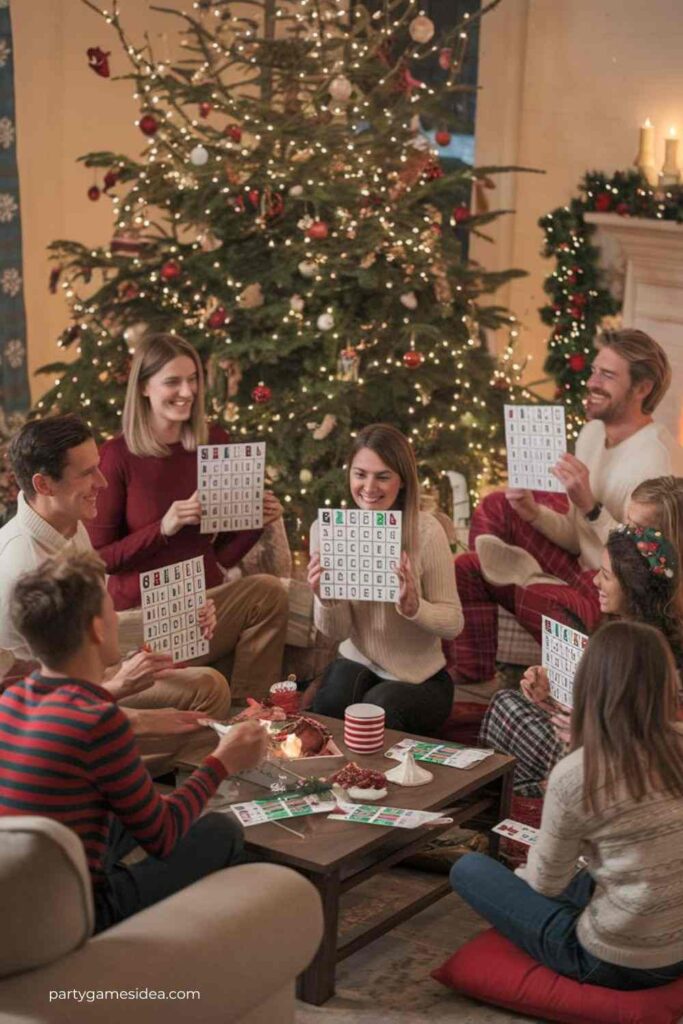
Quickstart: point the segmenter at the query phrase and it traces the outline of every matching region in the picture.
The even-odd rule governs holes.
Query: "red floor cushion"
[[[433,978],[446,986],[474,999],[499,1006],[532,1017],[569,1024],[676,1024],[683,1015],[683,978],[657,988],[626,992],[585,984],[563,977],[535,961],[494,930],[490,929],[480,934],[461,948],[432,973]]]
[[[438,738],[460,743],[470,746],[475,746],[482,721],[487,709],[485,705],[458,701],[453,704],[450,715],[446,721],[440,728],[437,733]]]

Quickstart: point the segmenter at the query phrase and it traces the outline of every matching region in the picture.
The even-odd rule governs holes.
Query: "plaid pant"
[[[523,548],[535,557],[545,572],[566,581],[567,586],[544,583],[523,587],[515,585],[495,586],[484,580],[476,552],[466,552],[455,559],[456,582],[464,613],[464,629],[452,643],[455,655],[455,682],[470,683],[488,680],[494,677],[498,634],[498,604],[515,615],[519,623],[540,642],[542,618],[544,614],[566,624],[590,632],[597,626],[600,616],[598,594],[593,582],[595,570],[584,570],[576,557],[555,544],[516,514],[502,492],[495,492],[485,498],[474,513],[470,535],[470,546],[480,534],[493,534],[508,543]],[[559,511],[567,510],[566,498],[562,495],[534,492],[538,501]]]
[[[513,781],[515,794],[527,797],[540,797],[544,795],[540,784],[546,780],[549,773],[564,753],[564,746],[556,737],[549,716],[544,710],[527,700],[521,692],[513,690],[501,690],[496,694],[488,708],[479,733],[479,745],[515,757],[517,761]]]

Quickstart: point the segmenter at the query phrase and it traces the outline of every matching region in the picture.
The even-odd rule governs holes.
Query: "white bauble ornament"
[[[305,303],[303,298],[299,294],[295,294],[291,296],[289,304],[291,310],[297,313],[302,313],[305,307]]]
[[[190,153],[190,160],[194,166],[203,166],[208,162],[209,154],[206,148],[201,144],[194,147]]]
[[[304,467],[299,474],[299,478],[302,483],[306,485],[312,482],[313,476],[312,472]]]
[[[418,301],[417,297],[413,291],[409,292],[405,293],[400,296],[400,301],[407,309],[412,310],[417,309]]]
[[[418,43],[426,43],[430,41],[434,35],[435,31],[435,27],[433,21],[424,15],[420,15],[413,19],[409,26],[409,33],[412,39]]]
[[[315,262],[304,260],[298,264],[298,270],[301,275],[306,278],[311,278],[315,276],[317,269]]]
[[[334,327],[334,319],[332,314],[326,312],[320,315],[317,320],[317,328],[323,331],[328,331]]]
[[[339,75],[330,82],[329,92],[332,98],[337,101],[342,103],[346,102],[350,99],[353,89],[351,82],[343,75]]]
[[[294,198],[297,198],[303,195],[303,190],[304,192],[303,186],[297,184],[290,187],[289,191],[289,195]]]

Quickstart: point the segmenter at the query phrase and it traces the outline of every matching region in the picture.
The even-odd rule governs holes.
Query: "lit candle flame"
[[[669,133],[668,133],[670,138],[677,138],[677,132],[675,127],[671,126],[669,129]]]
[[[654,126],[653,125],[649,117],[647,117],[642,127],[647,128],[651,128]]]
[[[282,743],[281,748],[286,757],[293,759],[301,756],[302,744],[300,739],[294,733],[290,733]]]

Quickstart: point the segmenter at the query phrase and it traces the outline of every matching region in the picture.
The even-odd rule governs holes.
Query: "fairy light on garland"
[[[655,191],[637,171],[630,170],[609,176],[598,172],[587,173],[582,180],[579,192],[567,206],[560,207],[538,220],[545,236],[544,255],[554,259],[555,267],[543,284],[550,301],[540,309],[541,320],[552,328],[548,341],[548,353],[544,368],[556,383],[556,398],[562,400],[568,410],[568,427],[575,438],[584,421],[583,396],[594,353],[593,340],[601,328],[612,326],[622,306],[605,286],[599,263],[599,251],[592,242],[596,227],[584,221],[586,212],[607,213],[683,223],[683,191],[671,188],[663,192]]]

